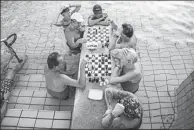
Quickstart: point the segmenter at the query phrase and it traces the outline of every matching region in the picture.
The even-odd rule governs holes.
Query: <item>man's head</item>
[[[95,18],[101,18],[102,16],[102,7],[100,5],[96,4],[95,6],[94,4],[93,11]]]
[[[54,52],[49,55],[47,60],[48,68],[52,70],[53,69],[58,70],[61,63],[63,63],[63,58],[59,53],[55,52]]]
[[[132,26],[129,24],[125,24],[127,23],[123,24],[122,25],[122,29],[121,38],[124,39],[130,39],[133,35],[134,31]]]
[[[71,25],[75,28],[79,28],[84,21],[83,16],[79,13],[76,12],[72,14],[74,15],[71,16],[71,22],[72,20]]]
[[[121,63],[124,65],[130,65],[128,66],[135,64],[133,63],[137,62],[137,58],[138,56],[134,49],[132,48],[124,48],[120,49],[115,49],[110,52],[111,56],[112,56],[117,59],[121,60]]]
[[[64,8],[61,13],[61,14],[63,17],[67,17],[70,18],[70,8],[68,7],[64,7]]]

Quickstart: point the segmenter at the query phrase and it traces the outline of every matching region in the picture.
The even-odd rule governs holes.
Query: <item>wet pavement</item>
[[[17,128],[25,127],[32,128],[40,128],[44,127],[55,128],[58,126],[70,128],[71,118],[66,114],[67,121],[62,119],[58,122],[55,121],[55,117],[51,114],[50,118],[41,117],[36,113],[41,113],[42,110],[49,111],[49,113],[56,113],[60,111],[69,111],[70,114],[73,108],[74,96],[66,101],[62,101],[54,99],[46,92],[45,85],[45,80],[43,74],[43,68],[46,64],[46,60],[49,53],[56,51],[64,54],[68,54],[68,49],[65,45],[62,29],[50,25],[54,22],[61,5],[76,3],[82,4],[82,7],[80,11],[86,19],[92,12],[93,4],[100,3],[110,17],[120,25],[125,22],[132,24],[135,30],[135,34],[138,38],[137,49],[140,58],[139,61],[141,64],[143,77],[141,81],[139,90],[136,94],[139,98],[143,105],[144,110],[143,121],[141,128],[152,129],[167,129],[171,126],[174,119],[175,110],[174,106],[175,94],[175,90],[181,83],[194,69],[194,20],[193,18],[194,10],[192,6],[192,2],[168,2],[159,2],[131,1],[119,2],[113,1],[109,2],[101,1],[76,1],[71,2],[65,1],[1,1],[1,39],[15,32],[18,36],[17,42],[12,46],[21,57],[25,52],[29,58],[22,70],[17,75],[15,88],[9,101],[9,108],[12,113],[10,115],[8,112],[2,123],[2,127]],[[79,57],[74,57],[74,60],[70,59],[73,57],[65,57],[68,64],[68,69],[75,68],[79,60]],[[23,113],[31,113],[33,109],[36,116],[30,117],[23,116]],[[15,65],[14,60],[10,67]],[[25,124],[26,120],[32,124],[29,123]],[[46,125],[52,123],[51,126]],[[40,123],[46,123],[43,125]]]

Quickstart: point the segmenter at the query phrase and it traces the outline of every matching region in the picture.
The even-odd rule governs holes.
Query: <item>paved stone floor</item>
[[[64,46],[64,39],[60,28],[55,27],[51,25],[55,20],[59,8],[63,5],[70,3],[79,3],[83,5],[80,11],[86,19],[92,12],[93,4],[100,3],[110,17],[120,25],[124,22],[128,22],[132,24],[135,30],[135,34],[138,38],[137,49],[140,59],[143,77],[140,83],[140,89],[136,94],[140,99],[143,105],[144,110],[143,121],[141,128],[154,129],[160,128],[163,129],[168,129],[171,125],[174,118],[174,91],[181,83],[194,69],[194,22],[193,24],[194,19],[187,19],[186,22],[182,21],[186,16],[190,15],[192,16],[194,11],[190,6],[193,2],[187,3],[183,6],[179,5],[168,5],[169,9],[161,8],[153,8],[162,6],[162,4],[154,2],[134,1],[117,2],[113,1],[109,2],[101,1],[75,1],[71,2],[67,1],[19,1],[15,2],[11,1],[1,1],[1,39],[13,33],[17,33],[18,37],[17,41],[13,46],[19,55],[21,56],[25,53],[28,55],[29,59],[21,71],[17,75],[15,88],[9,101],[8,112],[2,123],[2,128],[13,128],[13,129],[26,127],[31,128],[37,128],[46,127],[51,128],[64,127],[69,128],[70,126],[71,116],[68,114],[72,112],[74,96],[68,100],[64,101],[57,100],[51,97],[45,90],[45,80],[43,74],[43,68],[46,63],[46,59],[49,53],[55,51],[60,52],[64,54],[68,53],[67,47]],[[69,64],[68,69],[70,69],[79,63],[77,59],[72,62],[71,57],[66,58]],[[182,32],[180,28],[173,23],[177,18],[181,19],[175,24],[187,26]],[[58,117],[60,120],[55,120],[61,111],[67,113],[64,113],[67,120],[64,121],[62,117]],[[50,113],[48,117],[41,117],[41,111]],[[179,10],[187,11],[185,14],[177,13],[177,6]],[[15,65],[14,60],[10,67]],[[168,17],[169,13],[173,17]],[[31,113],[36,113],[30,117]],[[184,14],[184,18],[180,16]],[[25,124],[26,121],[30,123]]]

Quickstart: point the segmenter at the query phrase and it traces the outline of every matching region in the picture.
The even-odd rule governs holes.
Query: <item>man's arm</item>
[[[76,12],[80,12],[79,11],[81,8],[81,4],[72,4],[74,5],[69,5],[70,9],[71,7],[75,7],[75,9],[71,11],[71,15]]]
[[[118,77],[114,76],[116,77],[111,77],[110,82],[112,84],[119,83],[123,82],[130,81],[135,78],[135,77],[139,75],[139,73],[135,72],[128,72],[128,73],[122,76]],[[115,67],[116,70],[114,71],[118,71],[119,68],[117,67]]]
[[[65,26],[69,25],[69,22],[67,22],[62,20],[59,22],[56,21],[56,23],[52,24],[59,27],[63,26],[67,25]]]
[[[79,46],[79,43],[77,39],[77,42],[74,42],[74,36],[73,38],[72,33],[71,35],[69,31],[65,31],[65,37],[68,43],[68,44],[71,48],[75,48]]]
[[[115,49],[116,44],[118,37],[116,34],[113,34],[111,41],[111,43],[109,47],[108,48],[110,52],[112,50]]]
[[[97,23],[96,25],[109,26],[111,22],[111,20],[107,17]]]
[[[104,17],[94,20],[92,20],[93,15],[91,15],[88,19],[88,24],[89,26],[98,25],[99,22],[104,19]]]
[[[105,100],[107,107],[107,109],[112,109],[111,102],[112,104],[112,99],[124,98],[125,97],[129,96],[133,98],[137,98],[136,97],[133,93],[126,91],[121,90],[109,87],[110,88],[106,88],[105,91]]]
[[[81,75],[78,81],[71,78],[63,74],[61,74],[61,76],[63,79],[65,85],[68,85],[80,88],[84,88],[86,83],[85,72],[85,68],[84,70],[86,62],[87,61],[82,60],[82,62],[80,66],[80,75]]]

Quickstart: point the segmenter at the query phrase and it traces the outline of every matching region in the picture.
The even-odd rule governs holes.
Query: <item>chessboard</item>
[[[86,54],[86,59],[87,57],[88,61],[85,68],[86,76],[89,80],[89,82],[94,82],[98,83],[103,82],[107,82],[106,79],[107,76],[111,76],[112,71],[110,70],[112,70],[111,63],[111,56],[108,54],[88,54],[87,56]]]
[[[101,44],[102,46],[102,48],[107,47],[108,47],[109,43],[110,34],[110,30],[109,26],[100,26],[96,27],[94,26],[92,27],[88,27],[87,32],[87,41],[90,42],[96,42]]]

